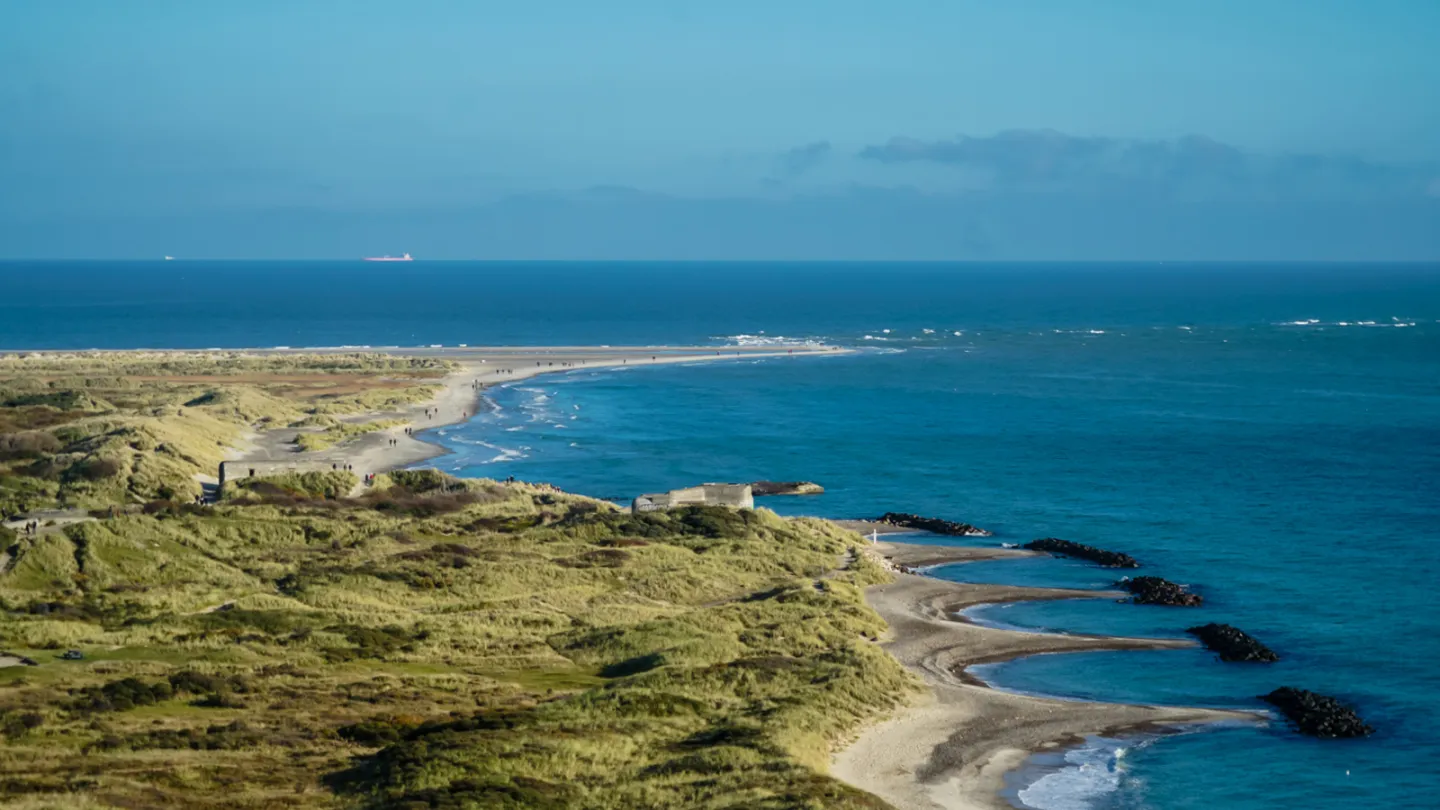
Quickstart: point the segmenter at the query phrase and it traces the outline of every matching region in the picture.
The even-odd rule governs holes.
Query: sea
[[[626,264],[174,262],[0,262],[0,349],[490,345],[794,345],[817,341],[856,349],[841,356],[753,358],[698,364],[573,371],[502,385],[487,392],[493,406],[468,422],[427,433],[451,451],[431,464],[460,476],[518,477],[624,503],[637,494],[709,481],[808,480],[823,484],[825,495],[761,501],[778,512],[844,518],[907,510],[991,528],[994,537],[956,542],[1002,545],[1051,535],[1133,554],[1148,572],[1190,585],[1207,599],[1202,609],[1140,607],[1104,598],[972,608],[970,620],[1032,630],[1177,637],[1195,623],[1232,622],[1281,653],[1278,665],[1221,664],[1202,649],[1041,655],[984,667],[975,673],[998,688],[1069,698],[1261,709],[1257,696],[1285,684],[1337,695],[1378,728],[1371,738],[1341,741],[1303,738],[1281,723],[1178,729],[1177,733],[1091,738],[1068,750],[1037,757],[1010,777],[1005,797],[1032,810],[1437,808],[1440,804],[1440,614],[1435,604],[1440,567],[1440,264]],[[1106,589],[1118,574],[1073,561],[1042,558],[939,567],[930,573],[947,579]]]

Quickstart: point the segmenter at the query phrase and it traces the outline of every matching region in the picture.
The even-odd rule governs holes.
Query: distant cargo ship
[[[413,260],[409,253],[405,253],[400,257],[394,257],[387,255],[379,257],[364,257],[362,260],[372,262],[408,262]]]

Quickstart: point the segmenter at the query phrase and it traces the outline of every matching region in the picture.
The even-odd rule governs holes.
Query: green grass
[[[334,416],[393,410],[430,398],[438,390],[434,381],[453,367],[444,361],[368,354],[256,356],[235,352],[189,353],[86,353],[0,355],[0,513],[9,514],[49,507],[96,508],[161,500],[191,501],[202,492],[196,475],[215,475],[217,466],[247,431],[292,425],[324,427],[323,433],[305,434],[304,443],[320,448],[393,423],[344,424]]]
[[[362,423],[337,423],[317,432],[297,434],[295,444],[305,451],[315,451],[325,449],[363,435],[388,429],[404,424],[402,420],[378,420]]]
[[[45,724],[0,748],[0,800],[40,801],[58,786],[96,806],[590,808],[752,807],[879,808],[882,803],[825,776],[833,744],[904,700],[915,684],[874,642],[885,626],[864,604],[860,588],[884,575],[864,562],[834,570],[861,539],[822,521],[781,519],[769,513],[698,509],[630,517],[596,501],[516,485],[403,475],[367,498],[331,500],[299,487],[284,502],[236,500],[208,510],[114,517],[25,543],[15,565],[0,577],[0,649],[35,650],[41,666],[0,674],[0,712],[39,711]],[[141,686],[170,682],[182,671],[245,677],[246,691],[222,698],[185,694],[134,707]],[[68,647],[87,653],[84,662],[54,660]]]
[[[314,471],[227,482],[224,502],[209,508],[186,503],[246,430],[318,428],[309,442],[341,442],[387,423],[349,424],[334,415],[396,408],[431,395],[445,363],[370,355],[258,357],[226,352],[0,356],[0,511],[60,505],[96,509],[97,519],[36,537],[0,537],[0,648],[38,660],[38,666],[0,669],[0,810],[49,807],[367,808],[879,808],[880,802],[825,775],[833,745],[906,699],[916,683],[874,643],[885,627],[860,594],[887,574],[856,551],[862,539],[823,521],[705,508],[632,516],[604,503],[521,484],[457,480],[433,471],[396,471],[352,499],[352,474]],[[72,648],[83,660],[60,660]]]

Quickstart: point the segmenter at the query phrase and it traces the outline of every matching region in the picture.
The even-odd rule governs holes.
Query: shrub
[[[71,465],[66,472],[66,477],[76,480],[96,482],[115,477],[123,470],[122,465],[114,459],[91,457],[79,461]]]
[[[389,716],[383,716],[369,719],[358,723],[347,725],[337,729],[337,733],[341,738],[359,745],[370,747],[380,747],[398,742],[420,725],[421,721],[416,718]]]
[[[36,459],[59,452],[63,449],[62,443],[52,434],[45,432],[26,432],[0,435],[0,460],[29,459]]]
[[[44,722],[43,716],[35,712],[27,712],[14,711],[6,712],[0,711],[0,734],[11,739],[16,739],[41,726]]]
[[[116,711],[126,711],[135,707],[151,705],[170,699],[174,693],[168,683],[147,684],[132,676],[100,686],[86,687],[73,698],[68,707],[71,711],[83,714]]]
[[[465,489],[465,483],[438,470],[430,469],[421,469],[417,470],[399,470],[387,473],[394,484],[416,493],[423,493],[445,489]]]
[[[251,691],[251,683],[241,675],[224,676],[197,672],[190,669],[170,674],[168,681],[174,692],[184,692],[194,694],[239,692],[244,693]]]
[[[346,639],[355,645],[355,649],[334,649],[327,651],[327,656],[333,661],[344,661],[359,658],[368,658],[375,659],[388,657],[396,653],[413,651],[415,642],[428,638],[428,633],[422,632],[415,633],[397,626],[389,626],[381,628],[372,628],[350,625],[327,628],[331,631],[343,633]]]
[[[302,740],[305,735],[268,735],[241,720],[236,720],[228,724],[210,726],[204,729],[161,729],[124,738],[108,735],[87,748],[87,752],[93,750],[189,749],[199,751],[226,750],[239,750],[257,747],[261,745],[293,745]]]

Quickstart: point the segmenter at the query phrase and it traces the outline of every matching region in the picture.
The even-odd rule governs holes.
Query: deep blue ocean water
[[[1362,741],[1308,741],[1279,724],[1154,738],[1104,740],[1027,770],[1013,792],[1036,808],[1425,808],[1439,806],[1440,614],[1433,608],[1440,542],[1440,265],[640,265],[416,263],[400,269],[348,263],[0,264],[0,348],[705,343],[813,338],[860,349],[852,355],[573,372],[492,388],[496,409],[436,434],[454,453],[434,463],[459,474],[544,480],[586,494],[618,498],[708,480],[809,479],[827,486],[823,497],[761,501],[783,513],[851,517],[901,509],[969,521],[995,530],[989,544],[1056,536],[1130,552],[1153,573],[1194,585],[1208,600],[1198,611],[1139,607],[1103,599],[979,608],[975,619],[1044,630],[1174,636],[1191,624],[1227,620],[1260,637],[1286,658],[1272,668],[1221,664],[1199,650],[1039,656],[985,668],[981,675],[1005,688],[1083,698],[1259,708],[1255,696],[1283,683],[1333,693],[1353,702],[1380,731]],[[934,573],[957,579],[1105,587],[1113,574],[1070,561],[1043,559],[946,567]]]

